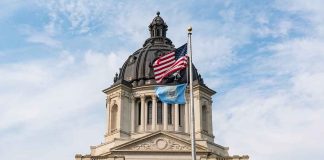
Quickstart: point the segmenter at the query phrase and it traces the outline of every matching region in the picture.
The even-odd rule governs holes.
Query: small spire
[[[158,10],[156,14],[157,14],[158,17],[160,14],[160,12]]]

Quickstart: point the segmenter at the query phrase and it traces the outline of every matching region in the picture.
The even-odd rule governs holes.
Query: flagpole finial
[[[192,32],[192,27],[190,25],[188,28],[188,33],[191,34]]]

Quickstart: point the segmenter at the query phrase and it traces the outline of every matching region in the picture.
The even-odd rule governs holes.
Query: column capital
[[[156,101],[157,97],[154,93],[152,96],[151,94],[152,100]]]
[[[209,105],[212,105],[213,101],[212,99],[210,100],[209,101]]]
[[[140,97],[140,98],[143,102],[145,99],[145,94],[141,94]]]
[[[136,97],[135,96],[131,94],[130,96],[130,100],[134,101]]]
[[[112,98],[111,96],[107,96],[106,101],[106,102],[110,102]]]

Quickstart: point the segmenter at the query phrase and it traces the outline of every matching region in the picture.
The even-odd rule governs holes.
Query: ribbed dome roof
[[[152,65],[154,61],[157,57],[175,49],[174,45],[173,45],[171,40],[166,37],[167,26],[163,19],[158,15],[160,14],[158,11],[157,15],[149,26],[150,34],[151,32],[151,37],[147,39],[144,43],[143,47],[136,51],[131,55],[130,55],[126,61],[120,69],[120,73],[118,75],[116,72],[116,76],[114,79],[114,84],[122,83],[126,83],[130,86],[136,87],[146,85],[156,84],[153,71]],[[170,77],[162,81],[162,83],[183,83],[187,82],[187,78],[186,69],[180,71],[180,77],[174,78],[176,77]],[[203,85],[203,81],[198,73],[195,67],[193,67],[193,80]]]

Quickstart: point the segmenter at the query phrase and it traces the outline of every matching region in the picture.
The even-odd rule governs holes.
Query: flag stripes
[[[173,51],[169,52],[162,56],[157,59],[153,64],[153,68],[156,82],[159,83],[166,77],[170,75],[175,72],[180,70],[186,68],[188,59],[188,57],[186,54],[187,48],[187,44],[184,44],[184,45]]]

